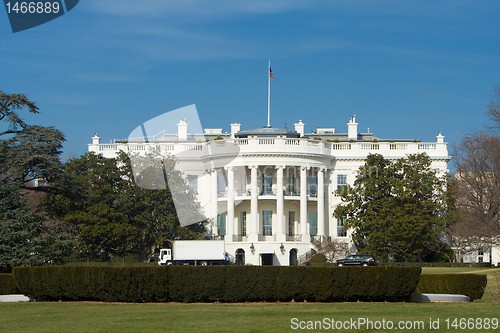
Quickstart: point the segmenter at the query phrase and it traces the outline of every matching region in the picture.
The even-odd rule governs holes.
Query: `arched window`
[[[235,261],[236,265],[245,265],[245,252],[244,250],[240,248],[241,249],[237,249],[235,255]]]
[[[290,261],[290,266],[297,265],[297,249],[293,248],[295,249],[291,249],[289,253]]]

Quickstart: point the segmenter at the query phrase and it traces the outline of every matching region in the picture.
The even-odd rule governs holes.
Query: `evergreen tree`
[[[365,166],[360,167],[353,186],[348,186],[338,193],[344,203],[336,208],[334,214],[337,219],[347,217],[347,227],[352,229],[352,239],[359,252],[370,253],[383,261],[388,258],[409,261],[417,261],[427,254],[430,247],[434,245],[443,228],[449,221],[449,201],[446,189],[446,179],[437,176],[437,171],[431,168],[431,159],[425,154],[415,154],[392,162],[386,159],[382,155],[376,154],[368,156]]]
[[[26,196],[21,194],[21,190],[19,185],[15,183],[9,183],[3,180],[0,183],[0,271],[8,271],[15,266],[24,266],[41,265],[45,263],[56,263],[61,262],[63,258],[69,254],[72,248],[72,244],[70,236],[65,233],[53,235],[47,233],[47,227],[43,224],[45,217],[43,213],[37,212],[26,204]]]

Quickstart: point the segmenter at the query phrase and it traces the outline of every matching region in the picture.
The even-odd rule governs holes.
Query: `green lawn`
[[[281,332],[292,331],[292,318],[297,318],[296,323],[311,321],[324,321],[325,317],[330,324],[330,319],[345,321],[364,319],[374,322],[385,320],[397,325],[400,321],[413,323],[417,321],[423,322],[424,332],[430,331],[429,320],[439,320],[441,331],[446,327],[445,319],[450,318],[450,325],[455,318],[499,318],[500,308],[490,303],[467,303],[453,304],[449,303],[431,304],[399,303],[266,303],[231,304],[121,304],[58,302],[56,303],[5,303],[0,305],[1,316],[0,323],[0,332],[175,332]],[[360,330],[358,326],[356,332],[363,332],[369,330]]]
[[[331,320],[348,321],[369,320],[376,324],[383,321],[390,321],[396,326],[401,320],[404,325],[414,325],[417,321],[424,325],[420,332],[436,332],[429,327],[430,319],[434,322],[439,319],[439,331],[446,331],[446,318],[452,323],[455,318],[474,318],[474,320],[489,318],[500,320],[500,306],[492,302],[494,297],[490,295],[472,303],[427,303],[423,304],[411,303],[255,303],[233,304],[181,304],[175,303],[153,304],[131,304],[80,302],[0,303],[0,332],[118,332],[122,333],[131,332],[279,332],[304,331],[291,329],[302,323],[303,327],[309,321],[320,321],[331,325]],[[495,273],[499,274],[500,270],[490,269],[483,272],[489,276],[487,293],[493,290],[491,283],[495,282]],[[342,327],[343,331],[363,332],[372,331],[362,327]],[[450,326],[450,331],[461,332],[465,331],[472,332],[480,331],[474,325],[473,329],[455,329]],[[457,272],[464,269],[448,268],[443,272]],[[464,272],[475,272],[479,269],[469,269]],[[490,332],[500,330],[499,324],[496,330],[490,328]],[[412,331],[417,329],[403,329],[403,331]],[[424,268],[424,273],[429,273],[428,268]],[[380,332],[390,331],[381,329]]]

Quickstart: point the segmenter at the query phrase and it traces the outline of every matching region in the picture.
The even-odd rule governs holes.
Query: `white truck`
[[[171,249],[161,249],[158,264],[161,265],[169,265],[173,264],[182,265],[200,265],[204,266],[209,265],[219,265],[229,263],[226,257],[224,240],[176,240],[178,241],[173,241]]]

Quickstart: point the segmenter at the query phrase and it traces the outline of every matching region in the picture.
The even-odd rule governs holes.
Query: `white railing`
[[[157,145],[158,148],[162,151],[170,151],[174,150],[174,144],[168,144],[166,145]]]
[[[244,138],[246,139],[235,139],[235,141],[234,141],[236,145],[248,145],[248,139]]]
[[[408,144],[391,143],[389,144],[390,150],[407,150],[408,146]]]
[[[203,149],[203,145],[201,144],[191,144],[187,145],[184,145],[184,150],[197,150],[201,151]]]
[[[136,144],[130,145],[131,144],[127,145],[127,150],[130,151],[142,151],[146,150],[147,145],[143,144]]]
[[[174,154],[186,151],[196,151],[203,155],[214,151],[206,148],[211,146],[217,148],[222,154],[227,148],[228,153],[233,152],[232,145],[239,147],[239,154],[254,153],[276,153],[274,152],[317,154],[338,157],[364,157],[373,152],[378,152],[389,157],[402,157],[408,154],[426,152],[429,156],[444,157],[448,156],[447,143],[398,142],[331,142],[294,138],[242,138],[238,139],[219,140],[207,142],[177,142],[137,143],[133,142],[125,143],[116,143],[89,145],[89,150],[111,156],[120,150],[130,153],[146,153],[153,149]]]
[[[335,150],[351,150],[351,144],[349,143],[333,143],[332,145],[332,149]]]
[[[420,143],[422,144],[418,144],[418,149],[421,150],[436,150],[436,144],[434,143]]]
[[[117,145],[115,144],[100,144],[99,147],[99,151],[110,150],[117,150]]]
[[[380,146],[378,145],[380,144],[374,143],[370,144],[361,144],[360,146],[362,151],[363,150],[379,150]]]
[[[273,138],[260,138],[258,139],[259,145],[274,145],[275,143],[275,139]]]

